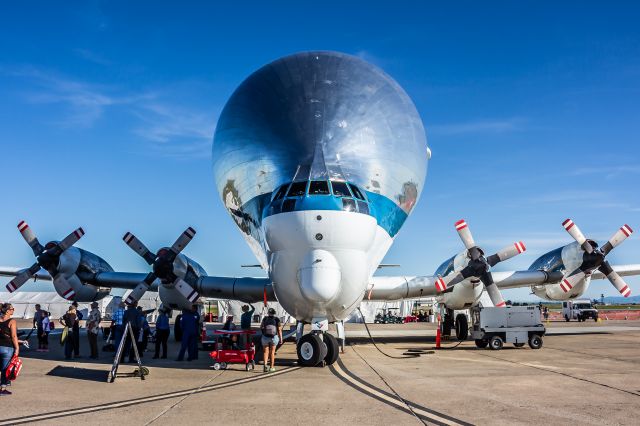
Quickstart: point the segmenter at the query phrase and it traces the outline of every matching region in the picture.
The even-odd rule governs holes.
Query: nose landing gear
[[[315,331],[301,337],[297,343],[298,364],[307,367],[331,365],[337,361],[339,356],[339,347],[338,340],[331,333]]]

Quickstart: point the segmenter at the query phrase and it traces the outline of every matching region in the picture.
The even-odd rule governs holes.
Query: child
[[[49,312],[45,311],[43,312],[44,316],[42,322],[42,334],[41,338],[42,344],[42,348],[38,350],[44,352],[49,352],[48,345],[48,336],[51,330],[51,324],[49,318]]]

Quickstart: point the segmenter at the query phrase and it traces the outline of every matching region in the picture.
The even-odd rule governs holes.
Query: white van
[[[564,317],[567,322],[573,319],[579,321],[586,321],[586,319],[591,318],[596,322],[598,318],[598,312],[593,306],[590,300],[586,299],[581,300],[574,300],[563,302],[562,312]]]

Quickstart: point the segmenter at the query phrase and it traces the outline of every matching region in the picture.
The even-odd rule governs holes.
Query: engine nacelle
[[[448,308],[456,310],[469,308],[475,305],[481,297],[484,287],[482,283],[477,279],[469,278],[455,285],[452,290],[441,294],[437,298],[439,303],[445,304]],[[450,258],[441,264],[436,270],[434,275],[439,275],[443,277],[461,270],[467,266],[469,262],[468,252],[465,250]]]
[[[101,272],[113,272],[113,268],[103,259],[92,253],[76,247],[70,247],[61,254],[57,268],[60,274],[64,276],[71,286],[75,294],[74,300],[80,302],[89,302],[101,299],[110,294],[110,289],[103,289],[87,282],[90,278]],[[62,298],[65,290],[59,287],[54,280],[53,285],[57,292]]]
[[[530,270],[550,272],[560,272],[565,276],[575,270],[582,264],[584,252],[578,243],[572,243],[570,244],[553,250],[543,255],[533,262],[529,269]],[[537,296],[544,299],[558,301],[573,299],[581,296],[588,288],[590,281],[590,277],[588,276],[577,284],[567,292],[563,290],[560,284],[542,285],[536,285],[531,287],[533,293]]]
[[[207,275],[203,267],[193,260],[182,254],[178,254],[173,263],[173,273],[182,279],[194,288],[198,288],[200,277]],[[174,309],[189,309],[193,304],[175,288],[173,282],[163,282],[158,286],[158,290],[160,298],[164,306]]]

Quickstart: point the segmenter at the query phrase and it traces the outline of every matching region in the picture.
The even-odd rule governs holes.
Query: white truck
[[[598,318],[598,311],[593,306],[590,300],[586,299],[580,300],[572,300],[563,302],[562,311],[563,316],[568,323],[571,320],[586,321],[586,319],[590,318],[597,322]]]

